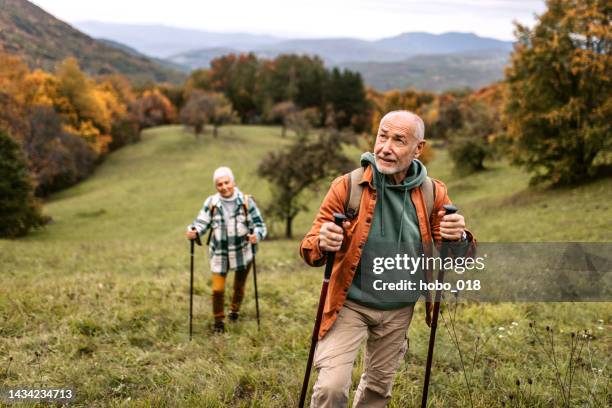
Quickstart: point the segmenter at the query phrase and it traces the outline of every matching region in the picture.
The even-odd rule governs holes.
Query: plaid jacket
[[[252,260],[256,246],[249,243],[246,237],[251,227],[254,231],[259,242],[267,236],[267,230],[260,212],[253,199],[249,195],[248,202],[248,214],[245,214],[245,195],[236,188],[237,198],[234,214],[229,215],[230,223],[226,225],[222,203],[218,193],[207,198],[193,223],[188,226],[188,231],[195,227],[199,236],[203,236],[209,228],[212,228],[212,237],[209,250],[211,272],[225,274],[230,270],[244,270]],[[215,207],[214,212],[211,210]]]

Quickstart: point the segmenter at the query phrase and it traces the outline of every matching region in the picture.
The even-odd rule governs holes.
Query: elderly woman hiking
[[[253,261],[256,248],[255,244],[266,237],[267,230],[260,212],[252,198],[242,192],[236,187],[232,171],[227,167],[221,167],[214,171],[213,180],[218,193],[208,197],[193,223],[189,225],[186,234],[187,238],[191,240],[203,235],[210,227],[212,238],[209,251],[212,276],[212,305],[215,322],[214,327],[215,332],[224,332],[224,304],[225,284],[227,273],[231,270],[235,271],[233,294],[229,317],[231,321],[236,321],[239,316],[240,306],[244,296],[246,280]]]

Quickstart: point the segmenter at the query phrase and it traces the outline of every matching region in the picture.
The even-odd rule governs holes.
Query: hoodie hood
[[[373,171],[373,185],[377,190],[381,187],[404,190],[405,189],[409,190],[419,186],[424,182],[427,177],[427,170],[423,163],[417,159],[413,159],[408,172],[401,184],[389,184],[391,183],[384,174],[380,173],[376,165],[375,156],[372,152],[367,152],[362,154],[361,159],[361,166],[364,167],[370,165]]]
[[[388,229],[389,224],[395,224],[387,215],[399,214],[399,231],[393,233],[398,237],[386,237],[389,238],[394,238],[398,244],[406,239],[404,236],[404,226],[406,215],[407,205],[413,207],[412,203],[408,198],[410,190],[420,186],[427,177],[427,171],[423,163],[416,159],[413,159],[406,176],[400,184],[392,184],[385,174],[380,173],[376,165],[375,156],[372,152],[367,152],[361,155],[361,165],[364,167],[368,165],[372,167],[373,173],[373,186],[377,191],[378,198],[376,208],[378,212],[380,233],[381,237],[385,237],[385,230]],[[410,213],[416,212],[412,207]]]

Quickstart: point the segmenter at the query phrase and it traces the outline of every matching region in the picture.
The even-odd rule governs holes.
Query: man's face
[[[217,190],[223,198],[227,198],[231,197],[234,193],[234,189],[235,185],[229,176],[223,176],[216,179],[215,185]]]
[[[374,149],[376,164],[377,168],[381,173],[390,175],[404,171],[409,167],[413,159],[418,158],[422,151],[425,141],[419,141],[414,134],[415,125],[410,117],[401,113],[387,114],[381,121],[378,132]]]

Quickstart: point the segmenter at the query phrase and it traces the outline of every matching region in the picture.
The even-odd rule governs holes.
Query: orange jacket
[[[319,334],[319,338],[323,338],[333,325],[344,303],[348,291],[352,283],[356,269],[361,257],[361,253],[367,239],[374,214],[377,194],[372,183],[372,168],[368,165],[359,184],[364,185],[362,197],[357,218],[351,221],[351,226],[345,232],[345,236],[341,248],[336,254],[326,300]],[[312,266],[323,266],[326,261],[325,253],[321,251],[318,245],[318,236],[321,225],[326,222],[333,222],[333,212],[344,213],[344,205],[348,192],[348,177],[342,176],[335,179],[323,201],[311,228],[302,241],[300,247],[300,254],[306,263]],[[435,191],[435,199],[431,218],[428,223],[426,206],[421,189],[417,188],[411,190],[411,199],[415,206],[425,254],[430,256],[432,239],[438,245],[441,241],[441,236],[439,230],[440,218],[438,214],[444,204],[451,204],[446,187],[442,182],[434,179]],[[466,231],[468,238],[474,246],[475,242],[470,232]],[[431,281],[431,271],[427,271],[429,281]]]

